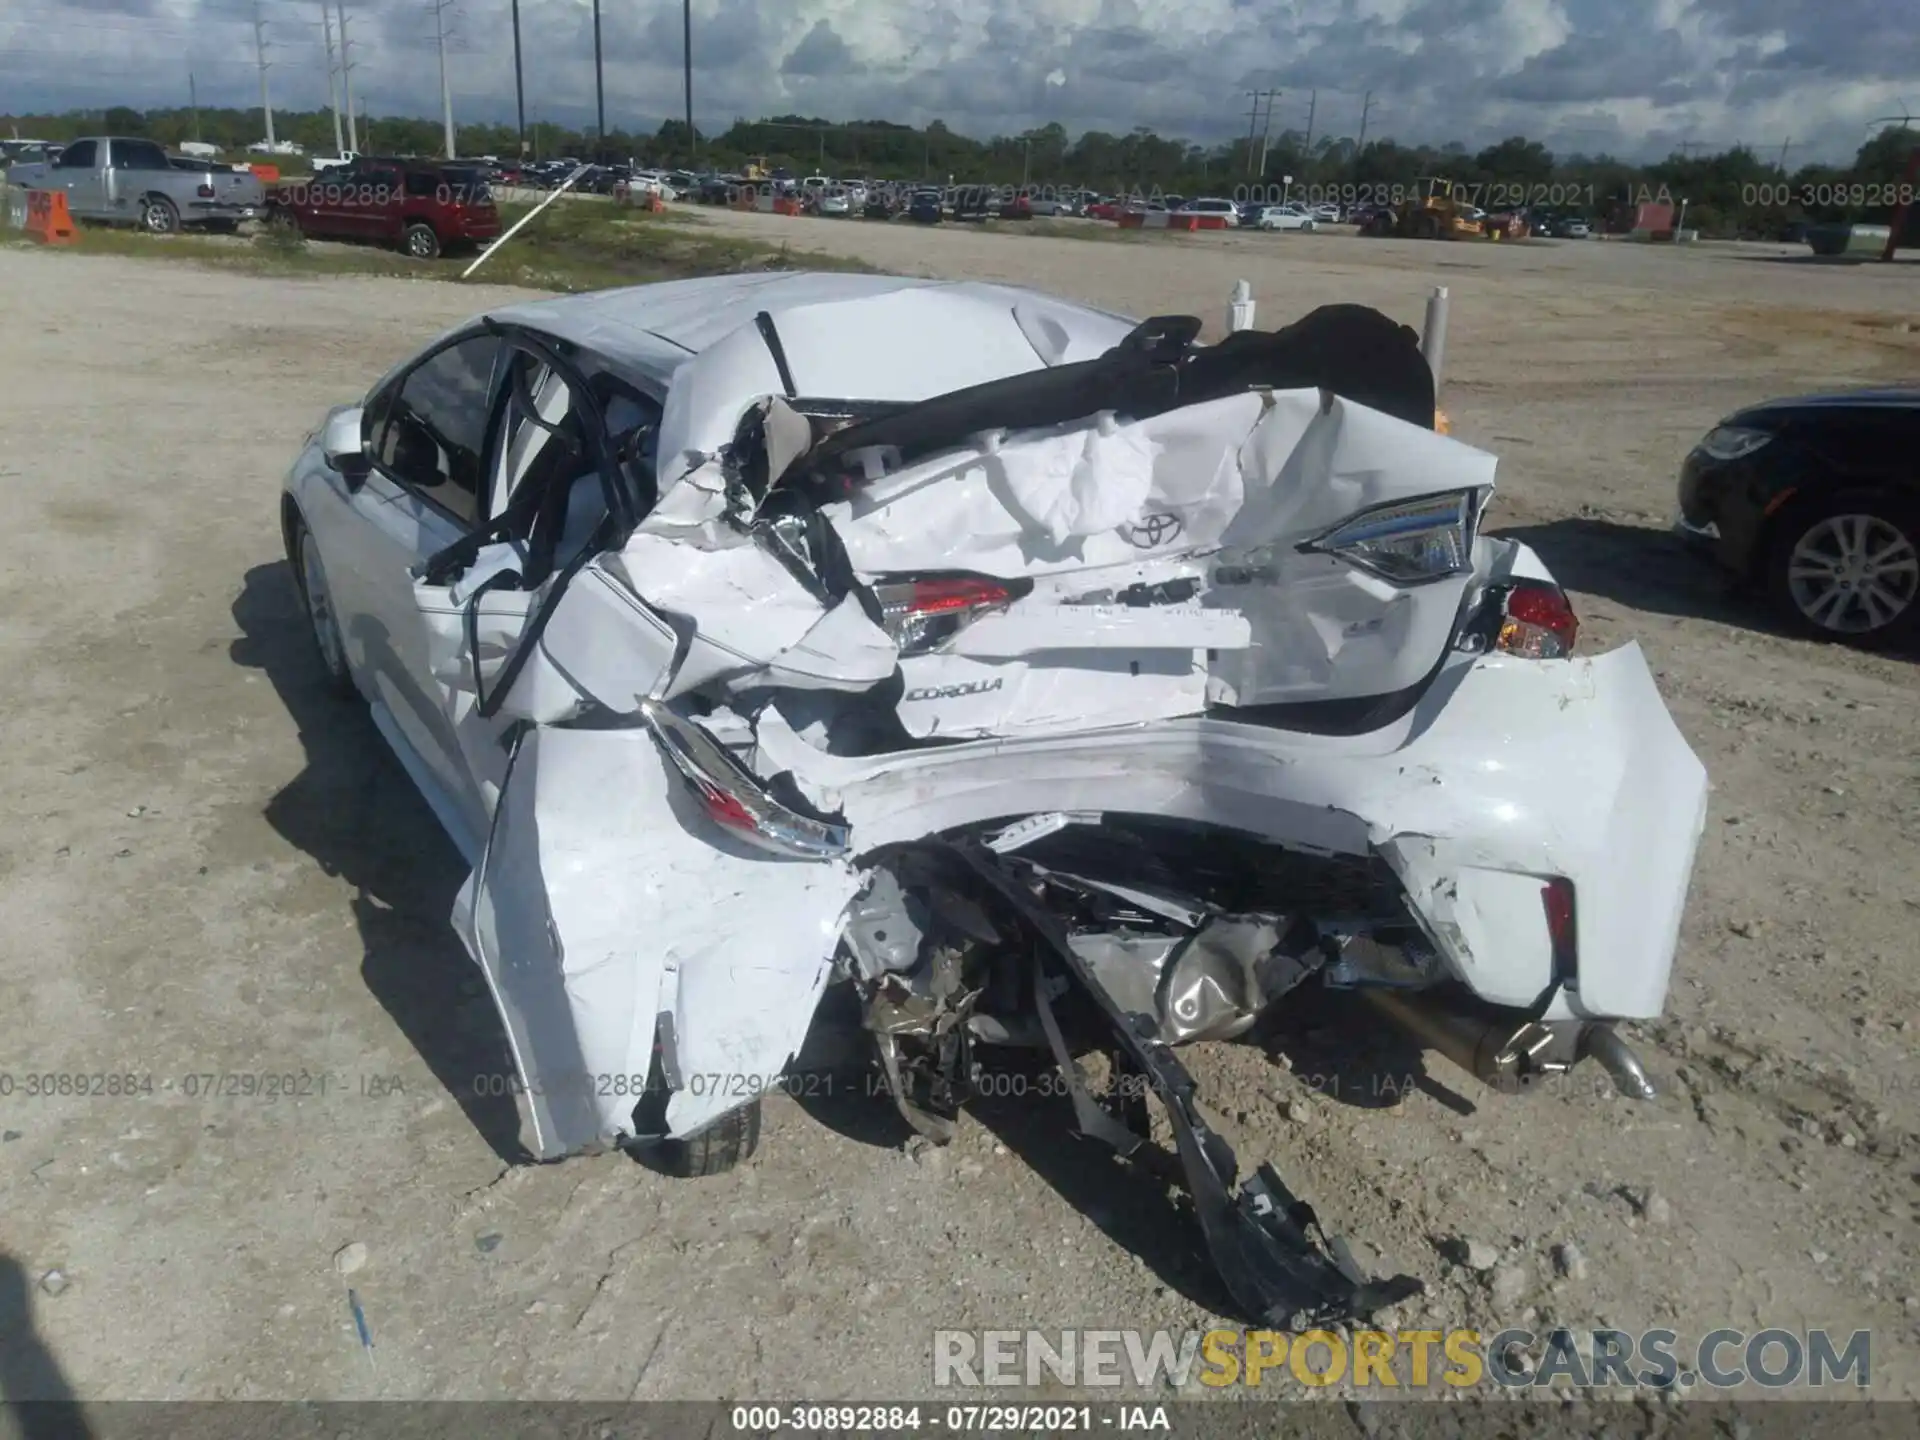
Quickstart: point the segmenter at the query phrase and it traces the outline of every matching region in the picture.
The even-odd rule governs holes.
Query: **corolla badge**
[[[921,701],[953,699],[997,691],[1003,688],[1006,677],[996,677],[992,679],[941,686],[925,687],[906,691],[902,698],[902,704]]]

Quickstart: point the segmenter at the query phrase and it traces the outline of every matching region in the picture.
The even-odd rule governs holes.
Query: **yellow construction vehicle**
[[[752,156],[747,158],[742,169],[742,178],[749,181],[763,181],[772,179],[766,156]]]
[[[1465,187],[1441,177],[1422,177],[1414,182],[1410,193],[1404,201],[1376,213],[1364,231],[1370,235],[1420,239],[1487,238],[1490,233],[1465,197]]]

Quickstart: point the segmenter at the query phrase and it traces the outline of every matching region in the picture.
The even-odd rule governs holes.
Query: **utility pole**
[[[1257,91],[1246,92],[1250,99],[1249,126],[1247,137],[1245,159],[1243,168],[1247,173],[1252,174],[1254,136],[1258,123],[1261,92]]]
[[[1273,102],[1283,92],[1271,89],[1266,92],[1266,101],[1265,116],[1262,127],[1258,163],[1256,169],[1256,176],[1264,180],[1270,137]]]
[[[336,0],[339,30],[340,63],[343,99],[346,112],[347,134],[347,149],[357,153],[359,148],[358,127],[351,83],[351,71],[356,66],[351,57],[351,42],[348,35],[348,14],[344,0]]]
[[[605,113],[603,80],[600,0],[593,0],[593,31],[597,118],[597,138],[595,159],[602,164],[605,160]]]
[[[265,36],[265,22],[260,15],[258,0],[255,0],[253,25],[255,33],[261,99],[266,143],[270,150],[275,143],[274,127],[268,82],[267,42]]]
[[[323,32],[327,57],[329,96],[329,105],[332,115],[334,142],[334,152],[337,156],[344,148],[344,141],[338,90],[339,74],[333,32],[331,0],[322,0],[323,22]]]
[[[691,0],[683,0],[683,48],[685,119],[689,149],[689,169],[697,162],[697,134],[694,127],[693,108],[693,79],[691,41]]]
[[[520,18],[520,0],[512,0],[511,8],[516,92],[516,113],[520,160],[525,161],[528,149],[523,78]]]
[[[1777,164],[1782,173],[1786,174],[1786,164],[1788,155],[1794,144],[1790,136],[1782,143]]]
[[[443,141],[445,156],[448,160],[456,159],[456,138],[452,112],[446,58],[446,32],[444,18],[445,11],[453,0],[430,0],[435,19],[443,125]]]
[[[197,88],[194,75],[190,70],[189,75],[190,107],[192,115],[193,136],[196,143],[201,140],[201,136],[197,102]]]
[[[1305,140],[1303,150],[1304,158],[1310,162],[1312,157],[1312,148],[1317,106],[1317,89],[1310,93],[1309,113],[1307,121]]]
[[[1355,147],[1355,155],[1357,160],[1359,154],[1364,148],[1366,131],[1371,110],[1374,106],[1372,93],[1369,89],[1365,94],[1357,141]]]

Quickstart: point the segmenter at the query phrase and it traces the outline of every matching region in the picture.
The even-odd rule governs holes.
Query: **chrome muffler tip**
[[[1601,1065],[1622,1095],[1633,1100],[1649,1101],[1657,1098],[1657,1090],[1636,1053],[1630,1048],[1612,1023],[1592,1023],[1587,1026],[1581,1038],[1580,1055],[1591,1057]]]

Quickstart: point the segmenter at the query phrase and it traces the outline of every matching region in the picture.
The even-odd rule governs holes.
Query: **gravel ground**
[[[881,1105],[853,1097],[772,1104],[760,1157],[724,1179],[676,1183],[618,1156],[515,1166],[512,1104],[474,1090],[505,1065],[497,1022],[444,920],[462,867],[366,721],[322,693],[276,533],[277,476],[319,414],[440,329],[512,292],[384,280],[277,281],[127,260],[0,250],[0,488],[13,541],[0,565],[0,797],[0,1071],[16,1077],[0,1113],[0,1376],[15,1397],[66,1384],[85,1398],[897,1396],[927,1392],[935,1328],[1206,1327],[1218,1294],[1191,1224],[1161,1193],[1071,1141],[1052,1102],[1000,1102],[966,1124],[950,1152],[913,1154]],[[1451,285],[1455,301],[1444,400],[1458,434],[1501,455],[1497,525],[1535,544],[1575,592],[1590,651],[1638,638],[1715,785],[1667,1020],[1640,1033],[1663,1098],[1637,1106],[1590,1082],[1505,1099],[1381,1039],[1357,1046],[1332,1009],[1303,1013],[1271,1051],[1215,1046],[1193,1059],[1211,1103],[1362,1251],[1429,1281],[1400,1324],[1583,1324],[1873,1329],[1875,1395],[1920,1397],[1916,1061],[1917,780],[1912,663],[1783,638],[1664,538],[1676,467],[1688,443],[1735,404],[1771,393],[1915,375],[1920,267],[1814,267],[1774,247],[1436,246],[1322,235],[1170,237],[1127,244],[724,214],[716,223],[913,271],[1031,282],[1125,311],[1218,314],[1243,275],[1270,326],[1328,298],[1369,301],[1417,325],[1428,285]],[[151,1076],[151,1094],[26,1097],[26,1075]],[[296,1097],[204,1096],[190,1076],[267,1072],[309,1077]],[[362,1302],[376,1353],[359,1350],[346,1290]]]

